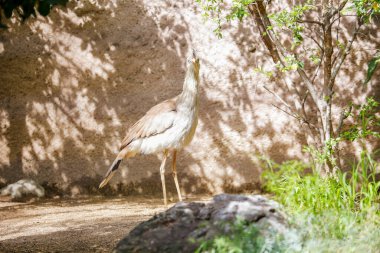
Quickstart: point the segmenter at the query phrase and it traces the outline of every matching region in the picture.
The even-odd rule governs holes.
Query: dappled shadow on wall
[[[2,73],[0,77],[1,87],[0,100],[1,126],[0,183],[5,184],[27,177],[35,178],[52,191],[65,190],[72,194],[87,192],[98,192],[97,186],[103,174],[113,160],[126,129],[155,104],[167,98],[175,96],[181,91],[184,72],[184,59],[192,42],[203,54],[200,122],[195,143],[178,157],[179,177],[185,192],[232,191],[256,188],[258,177],[258,164],[252,159],[252,154],[273,150],[286,154],[288,147],[272,133],[278,130],[267,117],[267,113],[256,110],[252,103],[256,84],[245,83],[243,75],[254,59],[242,62],[235,58],[227,59],[229,66],[226,79],[217,78],[220,61],[219,56],[209,57],[207,53],[208,47],[191,36],[189,30],[189,17],[182,16],[178,11],[174,17],[159,10],[147,12],[139,1],[96,1],[92,3],[70,3],[67,9],[57,9],[47,18],[30,19],[23,25],[13,25],[10,30],[0,35],[4,49],[0,56]],[[158,171],[160,160],[156,155],[137,157],[123,163],[117,182],[102,193],[114,193],[118,191],[129,193],[162,193]],[[165,7],[175,9],[190,6],[181,6],[168,1]],[[168,190],[175,194],[174,184],[168,178]],[[234,48],[245,47],[239,42],[235,42]],[[264,140],[265,146],[257,144],[257,139]],[[237,34],[251,32],[238,30]]]
[[[226,41],[232,45],[230,51],[216,47],[220,42],[206,41],[202,36],[191,33],[191,19],[199,15],[198,11],[192,16],[181,15],[180,9],[191,8],[189,4],[166,1],[159,7],[147,10],[140,1],[93,1],[93,3],[70,3],[67,9],[57,9],[47,18],[29,19],[25,25],[13,25],[11,30],[0,35],[3,50],[0,54],[0,105],[1,125],[0,148],[0,184],[10,183],[21,178],[30,177],[36,179],[52,190],[62,189],[72,194],[87,192],[98,192],[97,186],[103,174],[113,160],[127,128],[140,118],[150,107],[163,100],[175,96],[181,91],[183,79],[186,54],[192,44],[202,53],[202,78],[200,109],[200,122],[194,142],[178,158],[179,179],[185,192],[232,191],[256,188],[260,169],[256,154],[265,154],[279,161],[297,157],[301,145],[294,145],[294,142],[304,143],[301,133],[296,130],[295,122],[284,115],[275,113],[269,102],[272,98],[259,88],[258,78],[252,75],[252,69],[258,65],[266,54],[258,38],[252,35],[254,29],[249,21],[227,30]],[[154,155],[132,158],[122,163],[121,170],[115,179],[113,186],[104,190],[104,194],[119,192],[145,194],[161,193],[160,178],[158,174],[160,158]],[[173,181],[168,177],[167,182],[170,194],[176,195]],[[221,60],[217,52],[231,54]]]
[[[0,184],[10,183],[19,179],[27,177],[35,178],[49,189],[64,189],[72,194],[95,191],[101,177],[112,161],[128,126],[137,120],[147,110],[156,103],[180,93],[184,71],[184,56],[188,50],[187,40],[180,37],[187,31],[186,26],[174,26],[173,32],[181,33],[176,40],[180,45],[173,45],[161,38],[157,27],[153,20],[148,17],[141,3],[133,1],[92,1],[94,2],[70,3],[67,9],[57,9],[47,18],[30,19],[23,25],[11,24],[11,29],[1,34],[1,44],[3,49],[0,55],[1,72],[0,79],[1,84],[0,103],[1,123]],[[124,169],[121,173],[126,182],[131,182],[130,178],[142,180],[157,171],[159,161],[156,155],[132,160],[128,167],[134,168],[136,172]],[[146,188],[139,188],[138,192],[149,191],[152,184],[140,184]],[[171,25],[168,19],[167,26]]]
[[[124,114],[127,108],[139,106],[145,110],[155,103],[139,103],[142,97],[135,97],[147,86],[138,78],[150,71],[146,66],[154,65],[159,72],[163,64],[150,55],[151,47],[165,48],[157,34],[153,22],[145,15],[144,10],[137,2],[98,2],[94,3],[71,3],[66,10],[58,10],[46,19],[39,17],[37,21],[30,18],[24,25],[13,25],[10,30],[1,34],[1,40],[4,49],[0,56],[1,73],[1,142],[0,177],[1,183],[8,183],[24,177],[31,177],[56,184],[74,193],[89,185],[83,181],[91,179],[93,184],[100,179],[100,175],[109,165],[125,132],[125,125],[137,119]],[[176,62],[181,72],[181,64],[176,54],[167,50],[166,56]],[[162,80],[156,80],[155,92],[163,85]],[[150,29],[149,33],[138,34],[145,29]]]

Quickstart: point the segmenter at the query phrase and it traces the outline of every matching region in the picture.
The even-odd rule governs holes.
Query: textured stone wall
[[[74,1],[65,9],[55,9],[48,18],[32,18],[22,25],[13,24],[8,31],[0,31],[0,184],[7,184],[22,178],[32,178],[51,187],[65,190],[74,194],[95,190],[103,175],[113,160],[126,130],[153,105],[165,99],[175,96],[181,91],[184,74],[185,58],[191,47],[197,48],[201,57],[200,120],[193,143],[178,155],[178,168],[181,186],[187,194],[205,191],[217,192],[256,187],[261,169],[257,155],[266,155],[277,161],[303,157],[301,151],[304,140],[296,121],[271,106],[276,100],[261,88],[262,84],[268,81],[252,70],[256,67],[270,63],[260,40],[252,34],[257,33],[250,18],[242,23],[232,23],[226,27],[223,39],[218,40],[212,32],[214,24],[203,21],[198,9],[192,1]],[[160,156],[153,155],[136,157],[122,163],[120,171],[110,183],[125,191],[146,194],[161,193],[159,174]],[[361,91],[354,87],[364,79],[367,60],[379,44],[366,42],[379,37],[378,28],[365,31],[338,80],[345,83],[345,95],[350,96]],[[379,83],[375,77],[374,81],[364,89],[365,93],[379,97]],[[167,184],[170,192],[175,196],[174,184],[168,175]],[[359,102],[364,96],[357,96]]]

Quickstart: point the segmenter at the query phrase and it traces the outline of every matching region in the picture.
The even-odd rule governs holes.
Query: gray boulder
[[[31,179],[23,179],[11,184],[10,184],[0,190],[1,194],[1,195],[6,196],[10,195],[13,200],[19,200],[28,197],[36,197],[41,198],[45,196],[45,191],[43,187],[33,180]]]
[[[232,226],[237,220],[242,221],[247,225],[254,224],[258,229],[261,236],[273,241],[275,237],[281,236],[286,237],[288,241],[296,242],[299,239],[289,227],[285,216],[281,211],[280,205],[276,202],[259,195],[244,196],[240,195],[221,194],[216,196],[209,203],[185,202],[180,202],[166,211],[155,216],[149,220],[140,224],[135,228],[123,239],[118,243],[114,251],[118,253],[123,252],[194,252],[199,246],[201,242],[209,240],[219,235],[227,235],[231,232]]]

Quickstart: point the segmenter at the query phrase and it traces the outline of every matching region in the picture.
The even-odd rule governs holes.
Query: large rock
[[[181,202],[164,212],[159,214],[147,221],[142,223],[132,230],[129,235],[119,242],[114,252],[193,252],[199,246],[202,241],[209,240],[218,235],[225,235],[229,233],[231,229],[231,224],[239,219],[244,220],[246,225],[255,224],[264,238],[268,236],[281,234],[287,236],[292,234],[287,224],[285,216],[280,210],[280,205],[276,202],[259,195],[247,196],[223,194],[215,196],[209,203],[204,203],[190,202],[192,203]]]

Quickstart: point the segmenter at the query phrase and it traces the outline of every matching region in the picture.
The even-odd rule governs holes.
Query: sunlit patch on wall
[[[44,46],[44,50],[50,54],[59,66],[63,67],[74,75],[83,74],[90,74],[92,78],[99,77],[104,79],[108,79],[108,74],[114,72],[113,62],[107,56],[102,59],[95,56],[93,47],[91,43],[85,42],[80,38],[72,34],[66,32],[62,29],[58,28],[54,28],[51,24],[40,22],[36,22],[31,28],[33,32],[38,33],[42,40],[50,42]]]
[[[8,141],[5,135],[10,125],[9,120],[9,116],[7,112],[3,110],[0,110],[0,168],[11,165],[10,164],[9,156],[10,154],[10,149],[8,145]]]
[[[52,74],[51,77],[52,84],[55,86],[59,86],[61,82],[60,81],[60,74],[58,70],[56,69],[55,69]]]

